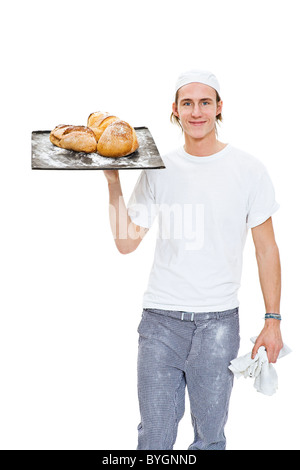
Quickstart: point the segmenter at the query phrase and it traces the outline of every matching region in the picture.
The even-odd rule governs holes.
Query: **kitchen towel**
[[[252,352],[232,360],[229,368],[234,374],[236,378],[244,377],[245,378],[249,377],[255,379],[254,386],[258,392],[271,396],[276,393],[278,386],[278,377],[275,369],[273,365],[269,363],[265,347],[261,346],[259,349],[254,359],[251,358]],[[278,359],[282,358],[291,352],[291,350],[288,346],[284,345],[279,354]],[[250,340],[255,344],[257,337],[254,337]]]

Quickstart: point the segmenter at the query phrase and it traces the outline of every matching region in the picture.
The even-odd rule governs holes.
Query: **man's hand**
[[[252,351],[252,359],[254,359],[260,347],[263,346],[266,348],[269,363],[276,363],[280,352],[283,347],[283,343],[280,328],[280,321],[275,319],[269,319],[265,321],[265,326],[264,328],[258,337]]]

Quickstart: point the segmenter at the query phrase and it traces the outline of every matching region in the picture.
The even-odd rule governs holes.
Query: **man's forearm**
[[[118,182],[108,184],[109,194],[109,214],[111,229],[115,240],[122,237],[127,232],[128,222],[128,216],[121,188],[120,181],[116,181]]]
[[[120,252],[125,254],[135,250],[145,233],[146,229],[139,229],[130,219],[124,199],[121,187],[120,181],[108,182],[109,196],[109,214],[110,224],[114,239],[117,247]]]
[[[276,243],[271,245],[262,253],[256,253],[260,282],[265,304],[266,313],[280,313],[281,283],[281,267],[278,247],[277,247]],[[254,359],[260,346],[266,347],[269,363],[276,363],[280,351],[283,346],[280,325],[280,320],[274,319],[266,319],[264,328],[257,339],[254,347],[252,351],[252,358]]]
[[[258,265],[259,278],[264,300],[266,311],[268,313],[280,313],[281,284],[281,268],[279,252],[277,245],[275,243],[262,253],[256,253],[256,257]]]

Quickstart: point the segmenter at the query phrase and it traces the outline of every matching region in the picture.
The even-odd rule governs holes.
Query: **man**
[[[178,424],[184,413],[185,387],[188,389],[194,434],[189,450],[226,450],[226,439],[224,433],[233,381],[233,375],[228,369],[231,360],[237,357],[239,346],[239,303],[237,297],[242,271],[242,254],[248,229],[252,229],[260,280],[266,311],[265,325],[257,340],[252,353],[254,358],[260,346],[265,345],[270,362],[275,362],[283,345],[280,330],[280,309],[281,275],[279,254],[274,235],[271,216],[278,208],[271,180],[264,165],[254,157],[217,139],[216,122],[222,118],[222,105],[219,83],[215,76],[208,71],[194,70],[183,74],[178,78],[172,116],[184,130],[185,146],[164,155],[165,170],[142,170],[126,209],[117,171],[104,171],[108,181],[110,200],[110,221],[116,244],[121,253],[126,254],[135,250],[159,214],[159,228],[154,261],[147,290],[144,295],[142,319],[139,326],[138,387],[141,421],[138,427],[138,449],[173,449],[176,438]]]

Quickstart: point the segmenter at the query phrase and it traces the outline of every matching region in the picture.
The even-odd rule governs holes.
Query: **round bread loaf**
[[[113,122],[119,120],[119,118],[106,112],[105,113],[99,112],[93,112],[95,113],[91,113],[89,117],[88,116],[87,126],[92,129],[96,137],[97,141],[98,142],[101,136],[107,127]]]
[[[126,122],[121,120],[116,120],[108,125],[104,131],[99,139],[97,146],[97,150],[100,155],[107,157],[120,157],[128,155],[136,151],[139,146],[136,134],[135,129]]]
[[[64,132],[72,126],[68,125],[58,125],[51,131],[50,136],[50,141],[55,145],[59,147],[60,147],[60,142],[62,138]]]
[[[55,129],[51,131],[50,136],[50,141],[55,145],[61,148],[87,153],[96,152],[97,148],[97,142],[96,137],[92,129],[85,126],[60,125],[55,127]]]

